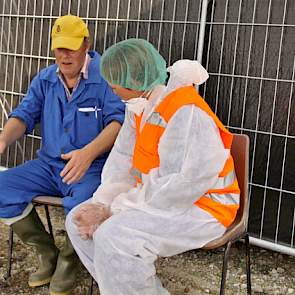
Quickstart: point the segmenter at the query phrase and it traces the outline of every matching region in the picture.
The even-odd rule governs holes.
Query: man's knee
[[[7,194],[8,190],[8,184],[11,180],[7,172],[9,171],[8,170],[0,172],[0,207],[4,207],[7,206],[8,196]]]
[[[5,182],[5,176],[3,176],[3,172],[1,172],[0,175],[0,207],[3,202],[2,201],[3,198],[5,198],[4,184]]]

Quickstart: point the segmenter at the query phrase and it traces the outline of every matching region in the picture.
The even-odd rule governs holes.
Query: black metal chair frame
[[[34,206],[44,205],[47,222],[49,233],[52,237],[54,241],[54,237],[52,225],[48,206],[62,207],[63,206],[61,200],[62,199],[58,197],[44,196],[40,196],[36,198],[33,201]],[[8,262],[6,275],[4,277],[5,280],[9,279],[11,276],[13,252],[13,247],[14,233],[12,227],[10,227],[9,232],[9,237],[8,258]],[[94,280],[91,276],[91,283],[88,291],[88,295],[92,295],[93,291]]]
[[[247,135],[241,134],[234,134],[233,142],[231,152],[234,160],[236,173],[241,192],[240,207],[234,222],[226,231],[223,236],[212,241],[205,245],[202,249],[207,250],[215,249],[221,247],[225,247],[224,251],[222,272],[220,290],[220,295],[224,295],[227,275],[228,262],[231,247],[237,240],[244,239],[245,243],[245,247],[247,282],[247,294],[251,294],[251,278],[250,255],[250,251],[249,236],[247,231],[248,215],[249,211],[248,180],[249,145],[249,139]]]

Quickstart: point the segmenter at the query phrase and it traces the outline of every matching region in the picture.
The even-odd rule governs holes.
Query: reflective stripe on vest
[[[159,126],[165,128],[166,128],[167,124],[163,118],[161,117],[160,113],[156,112],[154,112],[147,118],[146,122],[151,124],[154,125]]]
[[[225,176],[220,177],[220,174],[216,182],[210,190],[209,192],[217,191],[221,189],[223,189],[230,186],[234,183],[236,179],[236,175],[234,170],[232,170]]]
[[[141,131],[140,130],[141,116],[135,116],[136,128],[136,140],[133,158],[133,167],[130,172],[135,178],[137,182],[142,184],[142,173],[147,174],[153,168],[159,167],[160,163],[158,152],[158,145],[161,137],[170,119],[179,108],[185,105],[194,104],[208,114],[214,121],[218,128],[223,144],[226,149],[230,149],[233,136],[224,126],[197,92],[194,87],[183,87],[169,94],[156,108],[154,112],[150,115]],[[223,167],[215,184],[201,197],[197,200],[194,204],[205,210],[212,215],[227,228],[234,220],[239,206],[239,196],[240,192],[234,169],[234,163],[231,154]]]
[[[133,167],[130,169],[130,174],[134,177],[137,183],[142,183],[142,173],[137,169]]]

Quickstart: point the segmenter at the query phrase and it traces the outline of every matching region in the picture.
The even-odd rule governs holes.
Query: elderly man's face
[[[86,39],[82,44],[80,48],[76,51],[63,48],[58,48],[54,50],[57,65],[58,65],[61,72],[66,78],[72,79],[78,77],[85,60],[85,55],[89,48],[89,43]]]

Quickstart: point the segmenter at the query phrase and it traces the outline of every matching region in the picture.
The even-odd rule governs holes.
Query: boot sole
[[[50,290],[50,295],[70,295],[73,289],[72,287],[72,289],[64,292],[55,292]]]
[[[50,283],[52,276],[43,280],[37,281],[29,281],[28,284],[29,286],[34,288],[35,287],[39,287],[47,284]]]

